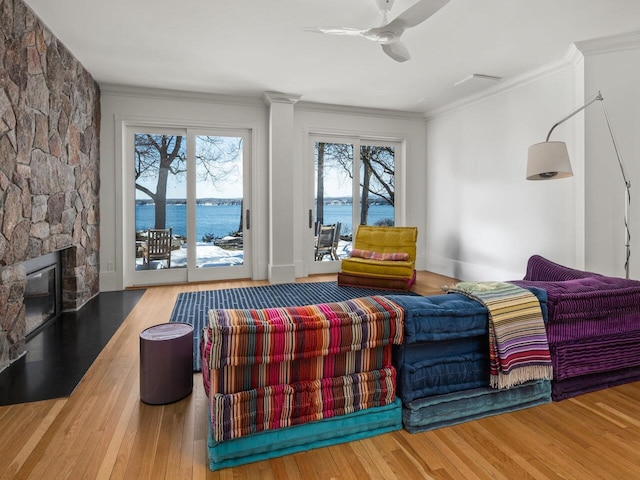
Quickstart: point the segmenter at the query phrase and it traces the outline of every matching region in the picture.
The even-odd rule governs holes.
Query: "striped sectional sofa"
[[[340,302],[297,307],[273,308],[257,310],[210,310],[208,327],[204,329],[201,345],[203,381],[209,399],[210,415],[208,441],[209,467],[213,470],[368,437],[402,428],[401,406],[396,397],[396,371],[392,364],[392,345],[402,343],[404,311],[386,297],[373,296]]]
[[[305,306],[256,310],[210,310],[208,326],[203,332],[201,346],[203,381],[209,397],[209,421],[208,448],[210,469],[214,470],[372,436],[402,428],[415,432],[544,403],[551,401],[549,380],[534,381],[508,389],[489,388],[488,313],[484,306],[462,295],[450,294],[428,297],[398,295],[365,297],[341,302]],[[532,287],[543,311],[546,316],[546,293]]]
[[[210,469],[213,470],[368,437],[403,428],[413,433],[550,402],[619,383],[640,379],[640,281],[613,278],[563,267],[536,255],[529,260],[525,280],[508,282],[527,290],[537,298],[536,315],[544,325],[545,363],[554,369],[545,376],[496,389],[490,386],[492,358],[491,337],[499,332],[486,304],[460,292],[426,297],[400,295],[370,296],[347,301],[306,306],[255,310],[210,310],[208,326],[203,332],[201,347],[203,382],[210,401],[208,445]]]

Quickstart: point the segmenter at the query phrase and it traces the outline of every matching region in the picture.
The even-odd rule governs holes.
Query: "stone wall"
[[[21,355],[25,349],[23,297],[26,270],[20,267],[23,261],[62,249],[63,273],[63,310],[76,310],[99,292],[99,165],[100,95],[98,85],[80,63],[50,32],[22,0],[0,0],[0,369]]]

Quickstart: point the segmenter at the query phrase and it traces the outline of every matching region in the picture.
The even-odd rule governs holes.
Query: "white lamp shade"
[[[527,180],[544,180],[571,177],[573,175],[566,144],[563,142],[550,141],[531,145],[528,150],[528,159],[526,176]]]

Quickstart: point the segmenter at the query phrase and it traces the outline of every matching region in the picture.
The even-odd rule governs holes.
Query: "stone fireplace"
[[[99,292],[99,160],[100,94],[98,85],[78,61],[44,25],[22,0],[0,0],[0,124],[0,370],[24,354],[26,346],[25,292],[27,281],[26,261],[59,252],[61,267],[62,310],[77,310]]]

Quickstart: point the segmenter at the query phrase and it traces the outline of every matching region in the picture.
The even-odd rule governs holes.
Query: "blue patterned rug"
[[[338,286],[337,282],[314,282],[310,283],[295,283],[217,290],[186,292],[179,294],[170,318],[170,322],[185,322],[194,326],[194,371],[201,371],[199,349],[200,335],[208,319],[208,310],[215,308],[254,309],[278,307],[298,306],[341,301],[365,296],[378,295],[419,295],[413,292],[400,292],[356,287]]]

